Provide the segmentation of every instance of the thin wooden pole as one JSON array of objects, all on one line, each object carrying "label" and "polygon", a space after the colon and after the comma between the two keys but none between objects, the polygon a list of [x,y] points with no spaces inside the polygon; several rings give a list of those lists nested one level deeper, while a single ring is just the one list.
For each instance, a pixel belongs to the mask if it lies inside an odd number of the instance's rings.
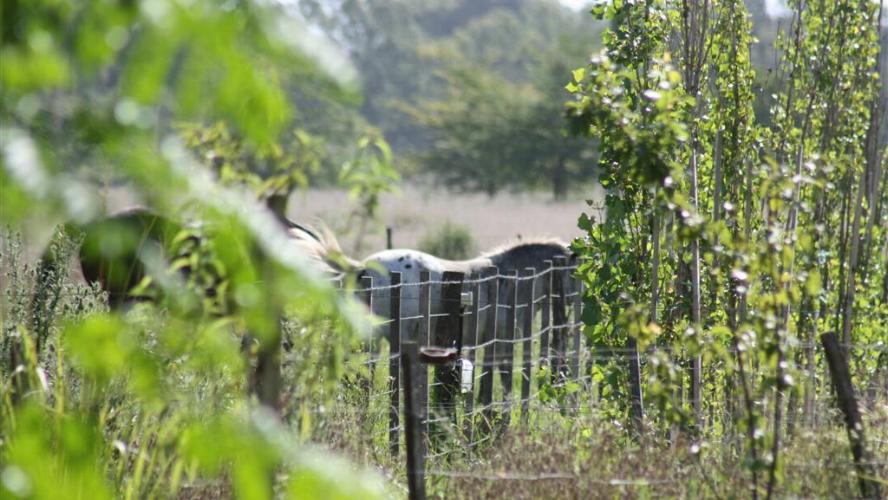
[{"label": "thin wooden pole", "polygon": [[390,397],[389,426],[389,448],[392,456],[397,456],[399,452],[400,396],[400,367],[402,355],[401,346],[401,273],[397,272],[390,272],[390,312],[389,335],[390,354],[389,359],[389,369],[390,383],[389,387]]},{"label": "thin wooden pole", "polygon": [[540,352],[541,367],[543,363],[551,367],[551,350],[550,346],[551,328],[551,317],[552,301],[551,303],[553,264],[551,260],[545,260],[544,264],[546,272],[543,276],[543,295],[541,307],[541,319]]},{"label": "thin wooden pole", "polygon": [[[567,379],[567,346],[566,331],[567,317],[565,296],[564,273],[559,269],[553,269],[552,274],[551,298],[552,306],[552,334],[551,339],[552,359],[551,363],[552,371],[552,382],[558,386],[563,386]],[[553,259],[554,268],[560,268],[566,266],[566,259],[561,257]]]},{"label": "thin wooden pole", "polygon": [[[478,351],[476,347],[479,343],[480,309],[481,297],[480,299],[481,289],[480,274],[476,274],[471,277],[475,281],[470,286],[472,297],[471,314],[468,320],[468,326],[464,331],[462,347],[462,355],[463,363],[470,363],[469,374],[472,382],[464,396],[464,436],[467,443],[472,443],[474,436],[474,388],[475,366],[477,362],[477,355]],[[467,370],[465,366],[460,366],[462,371]]]},{"label": "thin wooden pole", "polygon": [[[435,325],[434,347],[459,349],[462,341],[461,295],[464,273],[447,271],[443,275],[443,281],[441,297],[444,316],[439,318]],[[433,443],[439,443],[446,435],[445,424],[441,417],[445,417],[451,425],[456,426],[456,397],[459,392],[460,382],[458,367],[453,363],[439,364],[434,367],[433,405],[431,410],[435,423],[431,435]]]},{"label": "thin wooden pole", "polygon": [[641,380],[639,356],[636,339],[627,335],[626,345],[629,355],[629,372],[630,398],[631,402],[630,407],[631,422],[636,436],[640,436],[643,431],[644,425],[644,417],[643,396],[641,384]]},{"label": "thin wooden pole", "polygon": [[[418,339],[413,339],[420,347],[429,345],[430,321],[430,274],[427,270],[420,273],[420,282],[419,309],[421,317],[418,332]],[[421,421],[422,433],[423,437],[428,435],[428,403],[429,399],[428,388],[428,370],[425,365],[417,364],[417,373],[416,385],[418,389],[419,414]]]},{"label": "thin wooden pole", "polygon": [[[582,340],[584,336],[584,332],[582,320],[584,285],[582,280],[572,277],[575,284],[575,294],[573,298],[575,347],[578,361],[576,375],[578,382],[585,375],[591,373],[589,369],[583,370],[583,361]],[[591,359],[585,359],[586,367],[591,363]],[[588,339],[585,344],[588,346]]]},{"label": "thin wooden pole", "polygon": [[494,415],[492,406],[493,394],[494,372],[496,368],[497,358],[496,352],[499,286],[497,277],[499,271],[495,266],[484,269],[484,277],[488,279],[485,283],[487,294],[487,308],[483,342],[484,346],[483,369],[480,383],[479,398],[484,417],[484,432],[490,433],[492,421]]},{"label": "thin wooden pole", "polygon": [[529,267],[522,271],[521,292],[524,308],[522,319],[522,330],[523,348],[522,352],[523,364],[521,372],[521,422],[526,423],[528,418],[532,372],[533,348],[533,325],[535,301],[535,278],[531,278],[536,274],[535,268]]},{"label": "thin wooden pole", "polygon": [[866,452],[864,429],[853,387],[847,360],[835,334],[830,332],[821,335],[821,342],[824,347],[832,380],[838,397],[837,404],[844,414],[846,427],[862,497],[868,499],[882,499],[880,483],[875,479],[878,475]]},{"label": "thin wooden pole", "polygon": [[506,316],[503,331],[503,338],[504,342],[497,344],[500,372],[500,379],[502,387],[503,405],[500,420],[501,429],[507,428],[511,421],[513,380],[514,350],[517,301],[517,271],[510,271],[500,278],[504,283],[504,292],[506,300]]},{"label": "thin wooden pole", "polygon": [[402,343],[403,358],[402,362],[404,385],[404,397],[406,413],[405,418],[405,442],[407,450],[407,474],[409,498],[413,500],[422,500],[426,499],[424,466],[425,458],[425,439],[423,433],[423,416],[420,402],[421,396],[421,389],[416,382],[420,379],[420,372],[425,370],[425,366],[419,363],[418,354],[418,344],[413,340]]},{"label": "thin wooden pole", "polygon": [[571,271],[565,269],[564,276],[565,283],[573,283],[575,287],[569,287],[565,286],[565,289],[572,288],[574,294],[569,302],[573,310],[572,320],[568,330],[572,338],[571,371],[574,380],[579,382],[582,375],[580,370],[581,362],[581,337],[582,329],[578,327],[580,307],[580,297],[578,281],[572,275]]},{"label": "thin wooden pole", "polygon": [[[359,379],[360,388],[363,393],[365,401],[369,401],[374,386],[376,367],[376,363],[375,358],[379,350],[378,349],[377,331],[372,331],[370,335],[370,340],[363,344],[369,355],[368,368],[369,373],[366,377],[362,375],[358,375]],[[370,311],[373,311],[374,304],[372,291],[373,285],[373,278],[370,276],[362,276],[360,282],[360,289],[356,291],[360,300],[365,303]],[[366,431],[370,423],[370,410],[369,405],[362,406],[362,423]]]},{"label": "thin wooden pole", "polygon": [[[365,303],[370,311],[374,311],[374,303],[372,291],[373,285],[373,277],[365,275],[361,277],[360,290],[358,290],[358,294],[361,301]],[[373,332],[367,345],[371,359],[370,360],[370,378],[372,381],[375,370],[375,363],[374,356],[378,353],[379,342],[376,334],[377,332]]]}]

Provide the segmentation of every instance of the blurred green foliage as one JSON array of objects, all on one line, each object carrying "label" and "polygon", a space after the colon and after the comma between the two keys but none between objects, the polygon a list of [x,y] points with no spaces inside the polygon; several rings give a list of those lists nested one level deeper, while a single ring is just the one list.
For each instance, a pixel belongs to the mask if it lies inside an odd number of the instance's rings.
[{"label": "blurred green foliage", "polygon": [[342,166],[339,176],[339,184],[348,191],[350,199],[357,204],[349,215],[349,225],[357,228],[356,246],[355,251],[362,252],[362,243],[367,231],[379,226],[379,213],[380,197],[387,192],[395,192],[401,176],[392,164],[392,152],[387,142],[377,134],[368,134],[359,141],[353,158]]},{"label": "blurred green foliage", "polygon": [[276,143],[262,152],[251,152],[243,141],[233,136],[224,122],[218,122],[210,126],[184,125],[182,134],[186,144],[210,165],[223,183],[248,186],[259,197],[288,196],[297,188],[307,187],[309,176],[318,172],[325,155],[322,140],[300,129],[293,130],[284,144]]},{"label": "blurred green foliage", "polygon": [[381,129],[397,151],[410,159],[403,168],[420,175],[430,174],[447,187],[493,194],[504,189],[551,189],[555,197],[563,197],[570,188],[589,180],[593,174],[590,145],[564,134],[561,103],[569,96],[564,90],[564,74],[586,59],[598,28],[582,13],[572,11],[552,0],[511,0],[499,2],[454,1],[406,2],[400,0],[319,2],[308,0],[300,3],[304,14],[352,52],[365,95],[361,114]]},{"label": "blurred green foliage", "polygon": [[[583,66],[597,27],[549,1],[299,2],[300,16],[273,2],[200,0],[7,0],[0,4],[0,209],[3,291],[0,349],[0,497],[108,497],[371,498],[389,496],[382,478],[305,443],[320,419],[329,435],[363,433],[370,409],[387,405],[341,389],[330,408],[362,409],[360,426],[325,407],[349,351],[369,329],[364,312],[297,251],[256,197],[284,196],[314,180],[341,181],[358,205],[352,214],[362,232],[377,220],[380,197],[399,180],[388,144],[367,122],[393,137],[396,149],[417,151],[427,170],[451,186],[489,191],[550,185],[556,197],[597,169],[606,194],[607,219],[579,218],[586,237],[573,246],[584,258],[579,273],[586,284],[585,330],[596,353],[618,353],[629,338],[650,356],[642,374],[650,425],[663,436],[673,424],[693,427],[685,390],[689,358],[703,356],[705,409],[719,418],[690,436],[702,445],[724,439],[724,454],[753,473],[779,477],[781,415],[813,391],[828,391],[817,379],[816,333],[841,326],[848,283],[859,290],[851,305],[854,341],[884,347],[888,286],[884,250],[886,193],[867,154],[878,42],[873,4],[791,2],[801,36],[777,36],[777,50],[791,72],[766,83],[776,96],[763,98],[746,8],[738,1],[716,2],[717,18],[704,30],[708,60],[689,61],[681,5],[659,0],[599,3],[593,12],[610,22],[601,53]],[[132,293],[153,299],[122,310],[101,290],[72,282],[64,267],[29,263],[17,235],[29,242],[44,239],[57,222],[88,227],[104,213],[96,178],[125,183],[159,215],[177,222],[158,253],[123,227],[84,243],[73,231],[57,236],[48,251],[61,265],[83,248],[102,258],[138,262],[146,274]],[[626,371],[618,361],[593,365],[589,376],[599,384],[599,413],[624,422]],[[425,247],[458,259],[467,255],[472,242],[460,228],[445,226]],[[690,246],[702,246],[703,321],[690,315]],[[885,364],[884,349],[851,354],[856,380],[866,380]],[[579,386],[541,384],[542,400],[557,402]],[[337,50],[354,55],[365,98],[353,88],[354,71]],[[875,217],[853,231],[854,202]],[[332,41],[320,43],[305,20],[316,22]],[[861,265],[849,264],[852,242],[861,242]],[[687,90],[694,66],[703,74],[701,87]],[[557,424],[577,443],[571,421],[555,419]],[[607,449],[633,450],[639,447],[620,441]],[[568,123],[560,121],[566,96]],[[565,127],[584,137],[566,138]]]},{"label": "blurred green foliage", "polygon": [[[0,441],[0,489],[4,497],[57,498],[60,491],[72,497],[180,496],[200,477],[241,498],[271,498],[278,482],[298,477],[296,484],[323,484],[330,494],[363,498],[383,495],[377,478],[368,479],[337,460],[309,465],[287,427],[286,414],[271,414],[280,401],[265,399],[262,406],[246,393],[251,365],[263,356],[279,357],[285,315],[300,319],[305,326],[322,325],[331,333],[317,340],[339,353],[366,325],[351,299],[341,296],[310,262],[293,249],[276,222],[249,193],[224,184],[247,184],[257,193],[281,193],[303,184],[321,160],[320,143],[305,131],[289,132],[295,113],[281,80],[285,75],[312,74],[334,85],[340,76],[320,73],[321,54],[294,50],[278,23],[289,15],[273,4],[244,1],[106,0],[94,2],[11,0],[2,4],[2,60],[0,210],[7,237],[20,231],[28,242],[48,232],[52,221],[90,222],[102,212],[91,176],[100,171],[127,182],[159,214],[174,220],[200,220],[206,248],[194,248],[195,239],[180,235],[171,246],[189,247],[164,257],[140,247],[135,256],[164,293],[164,300],[107,313],[86,289],[71,293],[66,279],[45,279],[51,268],[20,268],[5,285]],[[174,269],[196,264],[175,259],[211,260],[224,277],[229,310],[186,306],[200,288],[179,287]],[[105,237],[92,250],[110,258],[121,241]],[[335,466],[337,477],[363,480],[332,482],[321,472]],[[342,355],[323,359],[335,377]],[[30,310],[39,305],[45,313],[39,326]],[[37,302],[21,299],[31,291],[48,299]],[[31,328],[50,333],[35,343]],[[254,347],[240,353],[247,332]],[[306,492],[292,487],[288,496],[301,498]],[[260,400],[276,393],[265,385]]]},{"label": "blurred green foliage", "polygon": [[583,17],[552,2],[522,2],[511,8],[494,9],[456,29],[446,38],[431,40],[420,48],[421,61],[432,68],[438,90],[426,92],[412,102],[402,102],[401,108],[427,132],[432,145],[419,155],[424,168],[449,187],[485,192],[491,195],[506,189],[549,189],[555,199],[564,198],[571,187],[579,188],[594,177],[594,144],[569,136],[564,125],[562,104],[569,96],[564,87],[564,79],[569,70],[587,59],[590,48],[595,45],[596,27]]}]

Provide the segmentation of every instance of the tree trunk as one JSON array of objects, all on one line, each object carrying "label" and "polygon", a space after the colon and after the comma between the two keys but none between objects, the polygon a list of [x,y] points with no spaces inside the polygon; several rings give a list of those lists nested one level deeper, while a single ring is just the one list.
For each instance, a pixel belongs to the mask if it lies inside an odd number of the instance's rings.
[{"label": "tree trunk", "polygon": [[[700,254],[699,239],[695,238],[691,245],[691,291],[692,295],[691,316],[691,321],[695,329],[695,335],[699,336],[702,332],[701,327],[700,265]],[[702,407],[701,403],[702,373],[702,356],[698,354],[692,360],[690,394],[696,432],[702,432]],[[691,182],[691,200],[695,210],[699,209],[697,188],[698,184],[697,171],[697,153],[695,144],[695,149],[691,154],[690,170]]]},{"label": "tree trunk", "polygon": [[[882,155],[879,140],[884,103],[885,91],[884,84],[880,84],[871,106],[871,120],[866,139],[866,163],[870,174],[868,178],[867,201],[868,216],[863,238],[863,252],[861,262],[861,278],[864,283],[868,281],[868,266],[871,253],[872,234],[878,210],[877,209],[881,198],[879,188],[881,184],[882,166]],[[879,53],[876,58],[876,73],[882,78],[882,63],[881,44],[879,44]],[[881,35],[882,7],[881,3],[877,19],[877,33],[881,41]]]},{"label": "tree trunk", "polygon": [[[705,100],[699,94],[707,56],[706,43],[709,35],[710,5],[709,0],[682,2],[682,34],[684,42],[682,47],[683,57],[682,62],[685,88],[688,94],[697,100],[693,113],[696,123],[704,113]],[[692,303],[689,317],[697,335],[701,335],[700,252],[699,237],[690,242],[691,260],[690,266]],[[701,399],[702,379],[702,358],[699,354],[694,356],[691,362],[691,376],[690,395],[696,432],[700,432],[703,424]],[[692,125],[690,132],[690,158],[688,164],[687,174],[690,180],[690,202],[695,212],[699,212],[698,187],[698,157],[700,153],[700,147],[696,125]]]},{"label": "tree trunk", "polygon": [[[881,113],[880,89],[872,99],[870,106],[870,119],[865,141],[866,162],[865,169],[861,174],[857,192],[853,207],[854,214],[850,236],[850,256],[842,307],[842,331],[841,342],[847,345],[851,342],[851,329],[853,317],[854,300],[856,288],[856,279],[859,272],[859,261],[861,244],[869,244],[869,235],[872,228],[872,217],[874,210],[876,191],[874,187],[867,184],[868,180],[872,181],[878,173],[880,156],[878,142]],[[866,234],[860,236],[864,194],[873,193],[867,198],[870,217],[868,221]],[[880,72],[880,59],[877,55],[876,73]],[[881,5],[877,22],[881,19]]]},{"label": "tree trunk", "polygon": [[650,322],[657,323],[658,321],[657,311],[659,303],[659,275],[660,253],[660,222],[659,215],[655,212],[652,216],[652,259],[651,284]]},{"label": "tree trunk", "polygon": [[[887,265],[883,277],[882,290],[881,303],[884,304],[888,303],[888,267]],[[884,254],[884,258],[887,263],[888,261],[888,242],[886,242],[885,247]]]}]

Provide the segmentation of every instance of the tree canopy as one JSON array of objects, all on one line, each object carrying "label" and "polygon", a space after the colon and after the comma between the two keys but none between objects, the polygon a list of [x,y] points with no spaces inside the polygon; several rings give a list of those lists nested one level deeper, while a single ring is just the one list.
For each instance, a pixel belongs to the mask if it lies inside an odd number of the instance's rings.
[{"label": "tree canopy", "polygon": [[494,2],[450,1],[414,3],[389,0],[381,2],[346,1],[332,4],[304,4],[307,15],[327,27],[328,32],[350,50],[360,72],[366,96],[362,110],[368,120],[380,126],[397,151],[412,158],[413,174],[430,174],[449,187],[495,193],[502,189],[526,189],[547,186],[556,197],[562,197],[570,184],[590,179],[593,173],[592,149],[587,143],[570,138],[563,132],[561,103],[569,96],[564,90],[564,75],[586,59],[598,29],[586,16],[569,10],[552,1],[532,0]]}]

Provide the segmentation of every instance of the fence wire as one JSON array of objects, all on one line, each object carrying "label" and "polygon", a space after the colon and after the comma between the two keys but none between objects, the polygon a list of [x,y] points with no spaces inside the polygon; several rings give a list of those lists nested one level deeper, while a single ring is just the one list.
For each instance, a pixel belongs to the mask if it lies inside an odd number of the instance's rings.
[{"label": "fence wire", "polygon": [[[417,416],[425,427],[444,427],[459,445],[458,449],[428,452],[426,458],[435,466],[425,471],[428,476],[471,479],[483,481],[531,481],[578,480],[576,471],[468,471],[443,468],[442,459],[457,453],[475,449],[496,439],[495,428],[531,413],[552,412],[575,416],[593,415],[597,410],[598,384],[591,367],[637,359],[642,366],[661,361],[660,354],[681,355],[670,346],[653,345],[642,351],[627,347],[598,347],[582,342],[582,284],[572,276],[578,267],[554,265],[525,275],[499,272],[455,281],[442,279],[377,285],[343,288],[343,282],[336,283],[345,292],[367,301],[372,309],[390,310],[394,290],[402,291],[397,310],[404,311],[415,307],[423,312],[391,318],[385,317],[375,325],[377,336],[373,350],[345,361],[346,367],[370,368],[371,383],[365,385],[366,408],[391,410],[399,416],[393,426],[388,421],[388,414],[380,415],[373,432],[395,437],[394,446],[400,447],[405,428],[402,396],[405,382],[401,369],[404,354],[393,350],[386,334],[397,326],[401,336],[400,341],[421,340],[428,344],[441,320],[453,316],[443,296],[444,287],[457,285],[473,295],[456,314],[463,330],[453,344],[437,347],[457,347],[460,361],[471,360],[470,383],[467,390],[460,388],[449,406],[433,401],[432,392],[453,387],[428,376],[431,366],[424,369],[423,402],[426,406]],[[583,481],[617,486],[637,486],[675,483],[671,480],[638,478],[584,478]],[[888,353],[888,344],[845,344],[846,350],[865,353]],[[489,303],[489,289],[493,284],[518,288],[509,297],[499,292],[496,304]],[[788,346],[793,349],[823,352],[819,342],[795,341]],[[59,296],[83,296],[93,289],[60,290]],[[787,463],[788,468],[823,468],[823,463]],[[825,403],[815,398],[815,419],[822,419]],[[731,416],[728,411],[709,411],[714,421]],[[870,442],[885,450],[888,440],[875,436]],[[888,466],[888,460],[874,459],[864,464],[880,467]],[[30,294],[30,290],[6,290],[7,297]],[[853,462],[831,460],[831,466],[852,468]],[[488,331],[486,319],[495,315],[496,330]],[[820,435],[820,439],[847,439],[840,432],[836,435]],[[482,389],[487,383],[491,394],[488,402],[484,400]],[[728,347],[722,351],[731,356],[739,351],[736,347]],[[304,409],[309,413],[327,414],[324,409]],[[526,293],[528,281],[533,283],[533,296]],[[880,390],[888,395],[887,376]],[[415,293],[419,289],[420,297],[411,296],[403,292]],[[524,358],[527,347],[531,355],[529,361]],[[388,353],[382,353],[384,344],[389,344]],[[529,313],[533,315],[528,323],[525,316]]]},{"label": "fence wire", "polygon": [[[606,347],[591,345],[582,337],[582,285],[571,276],[576,266],[557,266],[525,276],[497,273],[491,276],[462,280],[436,280],[380,286],[367,286],[349,291],[369,301],[374,310],[385,309],[391,297],[377,296],[371,292],[421,286],[421,297],[400,297],[401,304],[421,305],[421,313],[385,319],[377,325],[378,339],[387,339],[388,331],[399,331],[401,343],[412,339],[428,346],[442,327],[435,323],[455,316],[461,329],[450,337],[454,343],[437,347],[457,348],[458,361],[447,369],[456,371],[460,385],[429,375],[442,369],[428,365],[419,368],[420,381],[405,381],[401,368],[404,352],[379,352],[383,343],[375,342],[375,350],[346,362],[351,366],[370,367],[375,381],[366,400],[398,418],[381,418],[374,431],[387,434],[394,449],[402,449],[406,414],[401,397],[407,382],[421,383],[419,419],[426,435],[427,476],[484,481],[580,481],[577,471],[462,470],[448,457],[461,457],[496,440],[502,426],[538,421],[548,412],[574,418],[597,415],[600,383],[595,367],[637,359],[642,367],[661,362],[664,354],[673,358],[687,354],[667,345],[652,345],[641,351],[626,346]],[[815,420],[835,413],[823,399],[823,366],[817,366],[813,374],[800,367],[797,373],[819,384],[814,401]],[[670,478],[591,478],[584,476],[582,482],[631,487],[676,483]],[[474,293],[456,312],[445,302],[443,287],[450,285]],[[488,302],[487,290],[494,283],[501,287],[511,281],[520,288],[506,297],[500,292],[495,307]],[[734,417],[733,410],[706,406],[706,415],[712,426]],[[888,344],[846,344],[848,351],[876,354],[888,351]],[[562,272],[560,285],[551,279],[534,288],[531,296],[517,283],[553,276],[553,270]],[[821,344],[800,340],[792,342],[789,349],[823,352]],[[435,432],[448,437],[449,446],[434,448]],[[788,464],[787,468],[822,468],[822,463]],[[435,394],[453,390],[450,402],[435,401]],[[866,463],[880,468],[888,465],[885,460],[875,459]],[[832,462],[832,467],[854,467],[852,461]],[[471,362],[467,379],[462,381],[462,370],[466,361]],[[722,352],[731,357],[743,349],[727,347]],[[888,368],[883,392],[888,396]],[[872,441],[883,449],[885,439]],[[836,444],[846,437],[837,431]],[[803,418],[801,409],[795,420]],[[488,332],[490,323],[497,326]]]}]

